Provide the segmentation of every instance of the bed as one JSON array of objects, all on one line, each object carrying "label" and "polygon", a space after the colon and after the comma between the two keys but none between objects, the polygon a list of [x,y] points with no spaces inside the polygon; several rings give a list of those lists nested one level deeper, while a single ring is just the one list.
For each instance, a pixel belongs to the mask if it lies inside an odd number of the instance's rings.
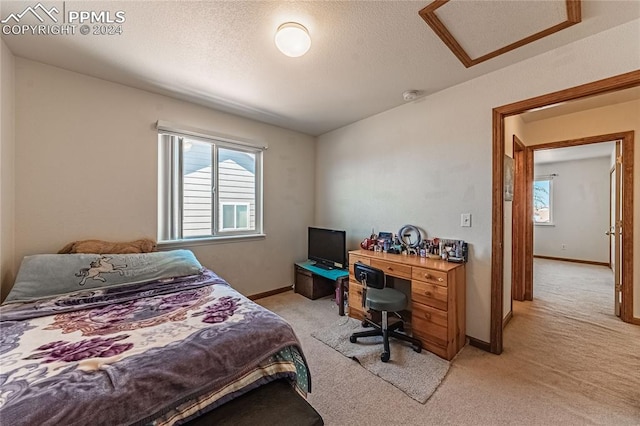
[{"label": "bed", "polygon": [[[260,387],[283,390],[282,380],[289,384],[285,388],[304,396],[312,389],[309,371],[299,343],[290,325],[281,318],[244,297],[212,271],[202,267],[189,250],[123,255],[101,255],[81,254],[28,256],[23,260],[14,287],[0,308],[0,418],[3,424],[72,424],[145,425],[204,424],[197,421],[220,411],[231,400],[259,394]],[[323,424],[317,412],[306,410],[309,424]]]}]

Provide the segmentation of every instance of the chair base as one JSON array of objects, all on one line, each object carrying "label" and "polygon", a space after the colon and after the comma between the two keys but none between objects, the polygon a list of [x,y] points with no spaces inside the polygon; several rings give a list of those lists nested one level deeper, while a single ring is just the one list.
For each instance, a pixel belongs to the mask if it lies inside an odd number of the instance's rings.
[{"label": "chair base", "polygon": [[[395,338],[410,343],[415,352],[420,353],[422,349],[422,344],[420,340],[399,332],[395,330],[403,330],[404,325],[403,321],[399,321],[390,326],[386,327],[371,320],[365,319],[363,322],[363,326],[371,326],[375,329],[353,333],[350,337],[350,343],[357,343],[357,339],[363,337],[382,336],[384,350],[381,356],[381,360],[385,362],[389,361],[390,355],[389,338]],[[386,323],[386,312],[383,312],[383,324]]]}]

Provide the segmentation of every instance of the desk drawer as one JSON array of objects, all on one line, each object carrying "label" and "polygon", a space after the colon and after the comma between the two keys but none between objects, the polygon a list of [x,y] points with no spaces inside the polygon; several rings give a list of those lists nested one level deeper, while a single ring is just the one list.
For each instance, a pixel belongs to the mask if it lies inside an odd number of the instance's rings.
[{"label": "desk drawer", "polygon": [[448,291],[447,287],[421,281],[413,280],[412,283],[412,291],[411,293],[412,301],[418,303],[426,305],[445,311],[447,310],[448,298]]},{"label": "desk drawer", "polygon": [[429,269],[424,268],[414,267],[412,271],[412,279],[432,283],[437,284],[441,286],[448,286],[447,273],[445,272]]},{"label": "desk drawer", "polygon": [[364,311],[363,304],[363,286],[351,278],[349,282],[349,294],[348,298],[349,306],[355,309],[359,310]]},{"label": "desk drawer", "polygon": [[353,264],[359,261],[367,265],[370,265],[370,260],[369,258],[350,254],[349,257],[349,272],[352,273],[353,271]]},{"label": "desk drawer", "polygon": [[348,301],[349,305],[349,311],[348,313],[349,317],[355,318],[361,320],[366,317],[365,310],[362,306],[362,298],[363,286],[358,283],[350,276],[349,287]]},{"label": "desk drawer", "polygon": [[382,270],[385,274],[400,278],[411,279],[411,273],[412,267],[407,265],[380,260],[376,259],[371,259],[371,266]]},{"label": "desk drawer", "polygon": [[443,347],[447,347],[447,341],[448,337],[447,328],[447,312],[442,311],[419,303],[412,303],[412,333],[418,337],[434,343]]}]

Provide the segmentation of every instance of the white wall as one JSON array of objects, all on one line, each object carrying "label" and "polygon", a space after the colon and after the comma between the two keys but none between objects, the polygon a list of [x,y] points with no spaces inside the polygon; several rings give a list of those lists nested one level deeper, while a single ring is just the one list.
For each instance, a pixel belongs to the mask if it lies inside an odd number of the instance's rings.
[{"label": "white wall", "polygon": [[[640,163],[640,101],[636,100],[549,119],[527,123],[526,129],[527,135],[526,144],[535,145],[548,142],[566,140],[624,131],[635,131],[634,170],[634,199],[640,201],[640,173],[637,168]],[[634,205],[634,231],[633,235],[634,247],[634,271],[640,271],[640,225],[640,203],[636,201]],[[634,273],[634,317],[640,318],[640,273]]]},{"label": "white wall", "polygon": [[81,239],[129,240],[142,237],[157,238],[157,133],[154,122],[160,119],[256,141],[270,146],[264,156],[264,214],[266,239],[261,240],[196,246],[192,249],[203,264],[214,270],[244,294],[255,294],[290,285],[293,281],[293,262],[306,258],[306,228],[313,222],[313,204],[315,139],[306,135],[209,109],[182,101],[75,73],[16,57],[15,253],[17,263],[24,255],[55,252],[68,242]]},{"label": "white wall", "polygon": [[[490,336],[491,283],[491,234],[492,108],[608,77],[640,68],[640,20],[636,20],[385,112],[321,136],[318,142],[316,169],[316,222],[346,229],[353,249],[374,227],[378,230],[395,230],[407,222],[425,228],[428,235],[464,239],[470,243],[470,260],[467,266],[467,335],[488,342]],[[473,214],[471,228],[460,228],[460,214],[466,212]]]},{"label": "white wall", "polygon": [[[609,237],[604,234],[609,229],[609,185],[610,157],[596,158],[535,165],[534,176],[557,174],[553,179],[552,210],[553,225],[534,225],[534,255],[548,256],[569,259],[609,263]],[[566,249],[561,249],[564,243]]]},{"label": "white wall", "polygon": [[0,300],[3,300],[13,282],[15,273],[14,256],[14,166],[15,134],[15,89],[14,56],[2,40],[0,43]]}]

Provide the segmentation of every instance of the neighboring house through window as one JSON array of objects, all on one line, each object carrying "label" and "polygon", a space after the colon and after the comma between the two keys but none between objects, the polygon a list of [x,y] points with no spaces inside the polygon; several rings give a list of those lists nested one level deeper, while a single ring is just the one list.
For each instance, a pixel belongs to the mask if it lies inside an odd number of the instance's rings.
[{"label": "neighboring house through window", "polygon": [[193,239],[210,239],[262,235],[262,152],[264,148],[213,136],[192,135],[193,132],[164,130],[159,123],[159,213],[158,240],[166,242]]},{"label": "neighboring house through window", "polygon": [[534,179],[533,194],[534,220],[534,224],[543,225],[553,225],[553,212],[552,208],[553,180],[551,176],[548,177],[540,177]]}]

